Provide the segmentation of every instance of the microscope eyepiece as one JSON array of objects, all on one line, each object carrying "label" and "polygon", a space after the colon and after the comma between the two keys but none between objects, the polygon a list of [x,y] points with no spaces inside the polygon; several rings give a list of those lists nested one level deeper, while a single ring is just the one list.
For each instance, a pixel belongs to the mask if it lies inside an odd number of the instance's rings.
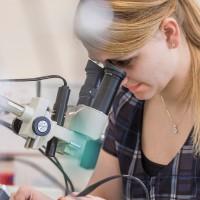
[{"label": "microscope eyepiece", "polygon": [[105,65],[104,71],[105,75],[107,73],[112,73],[112,76],[115,76],[117,79],[117,77],[121,80],[123,80],[125,78],[126,74],[123,70],[119,68],[114,66],[114,65],[109,62],[108,61]]},{"label": "microscope eyepiece", "polygon": [[82,86],[80,91],[79,94],[79,99],[77,104],[83,104],[89,106],[91,105],[97,92],[97,91],[102,80],[104,75],[104,69],[97,65],[97,64],[90,60],[89,59],[87,65],[85,69],[86,73],[86,79],[83,86]]},{"label": "microscope eyepiece", "polygon": [[104,76],[97,94],[92,105],[90,106],[92,107],[103,112],[103,113],[108,114],[113,102],[115,96],[118,90],[123,79],[125,78],[126,74],[124,71],[112,65],[111,63],[107,62],[104,69]]}]

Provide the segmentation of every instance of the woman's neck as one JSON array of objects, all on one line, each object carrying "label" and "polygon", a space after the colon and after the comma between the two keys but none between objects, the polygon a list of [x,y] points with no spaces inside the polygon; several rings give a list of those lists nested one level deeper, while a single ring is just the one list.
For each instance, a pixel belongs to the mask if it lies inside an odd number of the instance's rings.
[{"label": "woman's neck", "polygon": [[187,82],[188,84],[190,80],[191,82],[191,58],[188,46],[187,48],[183,48],[183,49],[180,54],[180,61],[178,64],[177,73],[174,77],[168,84],[164,90],[162,91],[160,95],[162,95],[168,105],[174,105],[174,103],[177,107],[177,102],[179,106],[184,105],[186,104],[184,103],[188,103],[188,98],[186,99],[182,98],[186,88],[187,88]]}]

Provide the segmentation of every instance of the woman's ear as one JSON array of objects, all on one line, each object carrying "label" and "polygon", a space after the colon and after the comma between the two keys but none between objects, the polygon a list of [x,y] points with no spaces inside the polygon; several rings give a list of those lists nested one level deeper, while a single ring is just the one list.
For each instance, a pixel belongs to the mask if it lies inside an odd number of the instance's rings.
[{"label": "woman's ear", "polygon": [[164,33],[168,47],[171,49],[177,48],[179,46],[180,42],[180,28],[177,22],[174,18],[170,17],[166,18],[162,21],[162,22],[160,26],[160,30]]}]

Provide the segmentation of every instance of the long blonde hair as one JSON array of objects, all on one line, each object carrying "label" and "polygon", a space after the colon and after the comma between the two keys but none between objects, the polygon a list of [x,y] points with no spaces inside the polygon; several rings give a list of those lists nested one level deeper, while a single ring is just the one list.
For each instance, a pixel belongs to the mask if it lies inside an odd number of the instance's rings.
[{"label": "long blonde hair", "polygon": [[[140,48],[150,39],[151,39],[159,28],[163,19],[170,16],[174,16],[178,23],[187,41],[191,55],[191,77],[188,82],[186,90],[188,99],[189,97],[194,108],[194,113],[195,121],[193,135],[193,145],[196,154],[200,154],[200,8],[198,0],[122,0],[91,0],[97,3],[97,6],[105,5],[101,3],[106,1],[112,10],[113,14],[112,24],[105,30],[88,36],[83,34],[78,23],[78,17],[76,17],[75,26],[75,34],[88,46],[106,52],[118,55],[129,53]],[[80,0],[80,3],[76,13],[79,13],[82,2],[86,2],[90,0]]]}]

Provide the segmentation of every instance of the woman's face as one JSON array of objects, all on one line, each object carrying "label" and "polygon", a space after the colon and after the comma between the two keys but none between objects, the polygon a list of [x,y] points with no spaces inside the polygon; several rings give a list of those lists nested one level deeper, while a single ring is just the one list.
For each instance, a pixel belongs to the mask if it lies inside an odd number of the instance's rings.
[{"label": "woman's face", "polygon": [[119,57],[113,56],[106,53],[94,50],[88,49],[90,58],[99,62],[103,63],[110,62],[114,65],[124,70],[127,74],[127,75],[122,84],[129,89],[138,99],[145,100],[152,98],[156,94],[162,91],[167,85],[176,75],[179,57],[177,52],[174,48],[170,48],[162,32],[158,31],[153,39],[152,39],[145,45],[140,49],[128,55],[123,55]]}]

